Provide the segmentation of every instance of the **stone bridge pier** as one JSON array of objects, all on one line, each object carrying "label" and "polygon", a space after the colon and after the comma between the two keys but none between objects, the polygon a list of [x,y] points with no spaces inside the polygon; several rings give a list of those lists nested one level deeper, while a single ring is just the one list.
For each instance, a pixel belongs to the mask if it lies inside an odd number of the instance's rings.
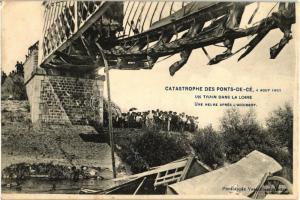
[{"label": "stone bridge pier", "polygon": [[51,124],[96,125],[102,127],[103,125],[103,88],[105,77],[97,75],[96,70],[94,69],[86,69],[77,67],[61,68],[42,68],[38,66],[38,44],[36,43],[28,49],[28,54],[24,66],[24,79],[27,93],[30,105],[31,119],[33,124],[39,123],[44,124]]}]

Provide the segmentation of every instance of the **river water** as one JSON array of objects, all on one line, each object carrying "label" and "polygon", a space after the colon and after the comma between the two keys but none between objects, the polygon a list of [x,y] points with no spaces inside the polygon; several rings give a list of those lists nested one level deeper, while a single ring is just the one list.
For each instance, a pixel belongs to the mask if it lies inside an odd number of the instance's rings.
[{"label": "river water", "polygon": [[117,184],[114,181],[110,180],[90,179],[86,179],[77,181],[67,180],[50,180],[46,178],[32,178],[21,181],[17,187],[13,186],[14,187],[9,187],[9,180],[2,180],[2,193],[35,193],[58,194],[78,194],[81,188],[97,190],[104,190]]}]

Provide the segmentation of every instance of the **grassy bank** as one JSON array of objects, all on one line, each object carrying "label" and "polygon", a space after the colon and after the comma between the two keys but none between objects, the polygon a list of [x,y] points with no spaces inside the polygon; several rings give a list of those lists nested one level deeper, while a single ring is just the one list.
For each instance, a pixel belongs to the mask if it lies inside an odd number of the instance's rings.
[{"label": "grassy bank", "polygon": [[[30,115],[28,109],[28,103],[25,101],[2,101],[1,129],[2,149],[1,170],[13,164],[22,163],[27,163],[31,164],[38,163],[50,163],[68,166],[80,166],[97,167],[111,169],[111,161],[110,146],[106,143],[101,142],[101,137],[96,141],[87,140],[87,135],[97,135],[96,131],[93,127],[87,126],[64,126],[50,125],[33,128],[29,119]],[[117,156],[117,165],[121,164],[119,159]]]},{"label": "grassy bank", "polygon": [[[2,125],[2,157],[1,170],[13,164],[24,163],[32,164],[43,163],[51,163],[55,165],[72,166],[82,166],[106,168],[111,170],[111,156],[110,147],[108,144],[108,137],[98,133],[92,126],[72,126],[52,125],[33,127],[30,120],[29,106],[27,101],[2,101]],[[151,167],[167,163],[187,155],[191,151],[188,138],[190,134],[160,132],[149,132],[145,130],[129,129],[114,129],[117,170],[120,175],[128,173],[137,173],[146,170]]]},{"label": "grassy bank", "polygon": [[[168,163],[192,153],[198,156],[201,161],[214,168],[222,167],[225,162],[230,163],[238,161],[253,150],[258,150],[272,157],[280,163],[284,168],[279,174],[292,182],[291,160],[287,149],[278,144],[277,140],[273,138],[271,134],[256,124],[255,120],[248,120],[252,117],[245,116],[243,122],[236,125],[229,126],[230,120],[224,121],[224,127],[222,132],[213,130],[210,126],[199,130],[195,133],[184,132],[182,133],[174,132],[152,131],[140,129],[114,129],[115,150],[117,170],[119,176],[133,173],[137,173],[148,170],[149,168]],[[30,121],[29,108],[27,101],[2,101],[2,158],[1,169],[13,164],[22,163],[51,163],[56,165],[97,167],[111,169],[111,150],[109,144],[108,132],[104,132],[98,133],[92,126],[64,126],[52,125],[37,127],[33,128]],[[237,127],[234,133],[229,127]]]}]

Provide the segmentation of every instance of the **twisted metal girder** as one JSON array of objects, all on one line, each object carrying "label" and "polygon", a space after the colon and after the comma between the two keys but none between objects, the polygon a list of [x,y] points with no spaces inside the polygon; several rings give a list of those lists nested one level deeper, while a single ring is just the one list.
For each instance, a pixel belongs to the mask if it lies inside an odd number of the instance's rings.
[{"label": "twisted metal girder", "polygon": [[40,41],[40,53],[39,57],[40,61],[39,63],[41,64],[49,62],[54,56],[54,51],[61,51],[70,45],[76,39],[81,36],[83,32],[99,19],[112,3],[111,2],[97,1],[86,1],[66,0],[64,1],[50,0],[44,2],[45,7],[44,18],[44,24],[42,33],[42,37]]},{"label": "twisted metal girder", "polygon": [[[215,64],[234,55],[231,51],[235,39],[252,35],[258,35],[245,47],[246,51],[241,58],[249,53],[263,38],[271,29],[280,28],[284,33],[284,38],[271,49],[271,58],[275,58],[291,38],[290,33],[291,24],[295,23],[295,9],[290,3],[287,7],[280,4],[279,10],[252,27],[244,29],[239,28],[244,9],[250,2],[237,3],[229,2],[195,2],[177,5],[173,2],[163,2],[133,2],[129,1],[124,3],[124,13],[118,14],[120,16],[106,16],[112,6],[111,2],[83,2],[69,3],[65,1],[57,2],[50,9],[46,7],[42,44],[42,59],[41,63],[43,67],[61,67],[75,65],[83,67],[88,66],[96,67],[103,61],[99,60],[99,54],[96,45],[100,44],[103,48],[111,68],[126,69],[151,69],[156,61],[163,56],[170,56],[180,52],[184,52],[223,42],[227,50],[223,53],[210,60],[209,64]],[[212,22],[210,26],[202,28],[193,33],[183,37],[177,34],[191,31],[196,24],[203,24],[208,21]],[[178,61],[183,65],[186,61]],[[187,55],[181,59],[188,59]],[[163,17],[163,13],[169,14]],[[116,28],[113,26],[121,26]]]}]

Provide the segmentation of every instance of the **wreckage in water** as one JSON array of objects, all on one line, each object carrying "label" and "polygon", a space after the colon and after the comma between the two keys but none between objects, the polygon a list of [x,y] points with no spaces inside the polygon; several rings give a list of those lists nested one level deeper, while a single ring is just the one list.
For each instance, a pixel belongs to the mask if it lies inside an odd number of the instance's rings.
[{"label": "wreckage in water", "polygon": [[260,199],[272,194],[292,194],[292,187],[291,183],[282,177],[274,176],[278,172],[282,170],[282,166],[272,158],[258,151],[253,151],[239,161],[232,164],[216,170],[212,170],[194,157],[190,157],[175,161],[165,165],[157,167],[149,171],[127,177],[116,179],[114,181],[122,183],[106,190],[97,191],[97,190],[82,189],[80,193],[91,194],[159,194],[194,195],[241,195],[243,198],[248,197],[256,199]]},{"label": "wreckage in water", "polygon": [[151,170],[141,173],[125,177],[119,178],[112,180],[120,184],[106,190],[102,190],[98,191],[96,190],[82,189],[80,193],[95,194],[164,194],[168,185],[174,183],[197,176],[211,171],[211,168],[200,161],[193,156],[190,156],[164,165],[153,168]]}]

